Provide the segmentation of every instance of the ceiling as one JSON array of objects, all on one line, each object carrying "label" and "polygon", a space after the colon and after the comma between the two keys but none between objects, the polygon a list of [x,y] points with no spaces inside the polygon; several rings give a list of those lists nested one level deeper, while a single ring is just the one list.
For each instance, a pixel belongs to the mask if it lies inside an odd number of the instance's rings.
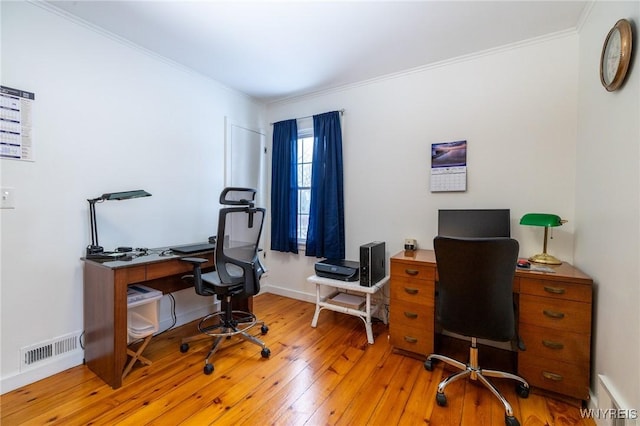
[{"label": "ceiling", "polygon": [[281,1],[114,1],[52,1],[48,3],[83,20],[264,102],[270,102],[354,83],[558,32],[575,30],[589,1]]}]

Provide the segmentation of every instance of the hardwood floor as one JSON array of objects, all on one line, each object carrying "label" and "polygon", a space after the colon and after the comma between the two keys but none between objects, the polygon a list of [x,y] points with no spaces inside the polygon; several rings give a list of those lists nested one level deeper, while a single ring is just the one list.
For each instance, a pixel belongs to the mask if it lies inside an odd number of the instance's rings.
[{"label": "hardwood floor", "polygon": [[[3,395],[0,400],[2,426],[55,424],[130,425],[305,425],[504,425],[504,408],[489,391],[471,382],[458,380],[447,388],[448,407],[440,407],[435,404],[436,387],[443,373],[441,365],[431,373],[424,369],[421,361],[394,353],[387,340],[387,328],[382,322],[374,325],[375,344],[368,346],[362,320],[338,313],[322,311],[317,329],[310,326],[315,305],[270,294],[262,294],[254,299],[254,311],[271,327],[264,339],[271,350],[270,359],[261,359],[259,347],[245,342],[227,342],[214,358],[215,371],[209,376],[203,374],[203,361],[210,344],[208,340],[193,343],[188,353],[179,352],[180,338],[194,334],[196,324],[189,324],[169,331],[152,339],[144,354],[154,363],[150,366],[136,365],[120,389],[113,390],[84,366],[79,366]],[[511,381],[494,381],[513,406],[515,414],[522,425],[595,425],[594,421],[581,418],[579,408],[532,392],[528,399],[517,398]]]}]

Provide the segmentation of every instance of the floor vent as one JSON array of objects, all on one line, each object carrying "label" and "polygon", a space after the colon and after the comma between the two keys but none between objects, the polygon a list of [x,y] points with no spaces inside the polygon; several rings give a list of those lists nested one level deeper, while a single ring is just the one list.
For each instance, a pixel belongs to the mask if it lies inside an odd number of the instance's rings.
[{"label": "floor vent", "polygon": [[20,350],[21,360],[20,371],[27,369],[32,368],[43,363],[69,354],[80,349],[80,341],[79,343],[80,332],[76,332],[43,342],[25,347]]}]

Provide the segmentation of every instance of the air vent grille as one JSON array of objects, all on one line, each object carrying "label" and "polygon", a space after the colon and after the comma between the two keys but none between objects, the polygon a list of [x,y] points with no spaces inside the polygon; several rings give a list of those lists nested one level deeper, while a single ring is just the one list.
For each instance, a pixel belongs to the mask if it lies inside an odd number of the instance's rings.
[{"label": "air vent grille", "polygon": [[50,360],[65,356],[80,349],[79,338],[81,333],[77,332],[21,348],[21,363],[20,367],[21,371],[35,366]]}]

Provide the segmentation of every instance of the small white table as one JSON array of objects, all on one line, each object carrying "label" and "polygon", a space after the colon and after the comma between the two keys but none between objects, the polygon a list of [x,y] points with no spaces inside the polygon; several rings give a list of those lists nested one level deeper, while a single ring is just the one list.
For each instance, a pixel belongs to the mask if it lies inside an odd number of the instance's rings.
[{"label": "small white table", "polygon": [[[372,295],[376,295],[384,286],[389,280],[389,276],[386,276],[381,280],[371,287],[361,286],[358,281],[354,282],[347,282],[313,275],[307,278],[307,281],[316,284],[316,307],[311,326],[316,328],[321,309],[326,309],[351,315],[356,316],[363,320],[366,329],[368,344],[374,344],[371,318],[374,313],[381,311],[384,324],[388,322],[386,311],[382,309],[383,301],[379,296],[376,304],[372,306]],[[321,286],[326,286],[341,290],[364,294],[366,299],[365,303],[364,310],[351,308],[330,303],[326,301],[328,297],[321,297],[320,292]]]}]

